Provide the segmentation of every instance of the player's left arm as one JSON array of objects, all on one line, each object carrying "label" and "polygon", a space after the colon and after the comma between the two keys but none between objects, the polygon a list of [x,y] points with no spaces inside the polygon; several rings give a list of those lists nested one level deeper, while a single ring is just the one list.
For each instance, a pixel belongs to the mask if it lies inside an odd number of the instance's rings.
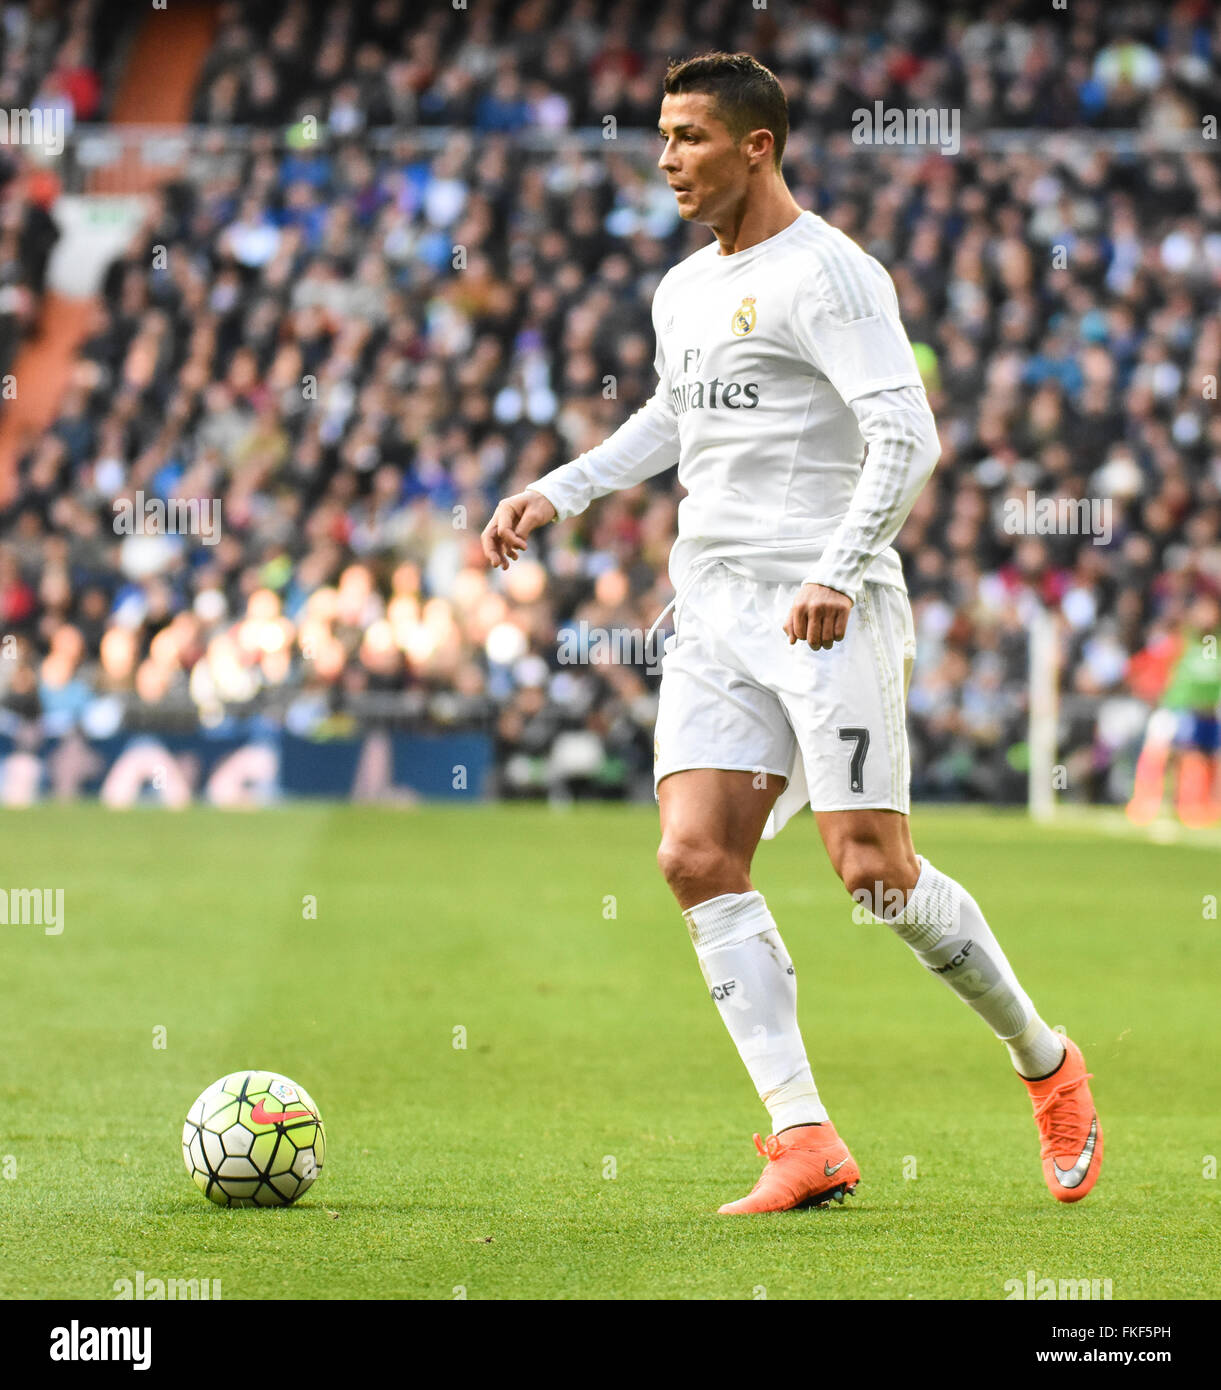
[{"label": "player's left arm", "polygon": [[875,261],[867,260],[856,275],[846,275],[841,266],[834,277],[808,276],[799,287],[795,308],[798,339],[811,362],[824,372],[856,417],[867,448],[862,471],[849,506],[797,596],[784,628],[791,644],[805,640],[813,648],[829,649],[843,637],[869,565],[897,536],[941,454],[935,425],[911,347],[899,318],[897,302],[889,277]]},{"label": "player's left arm", "polygon": [[868,446],[862,472],[849,507],[797,597],[785,627],[791,644],[802,639],[815,648],[828,649],[845,635],[849,613],[859,595],[868,565],[896,538],[941,454],[933,416],[922,387],[907,386],[888,389],[850,402]]}]

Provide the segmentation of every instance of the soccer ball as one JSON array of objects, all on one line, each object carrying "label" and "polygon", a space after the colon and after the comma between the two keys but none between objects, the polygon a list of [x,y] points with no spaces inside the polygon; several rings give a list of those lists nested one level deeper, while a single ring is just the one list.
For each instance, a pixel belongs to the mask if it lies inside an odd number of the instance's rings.
[{"label": "soccer ball", "polygon": [[265,1071],[244,1071],[225,1076],[206,1089],[190,1108],[182,1137],[183,1156],[188,1172],[205,1196],[217,1204],[242,1207],[290,1205],[308,1189],[322,1170],[325,1152],[324,1125],[317,1107],[305,1090],[281,1075]]}]

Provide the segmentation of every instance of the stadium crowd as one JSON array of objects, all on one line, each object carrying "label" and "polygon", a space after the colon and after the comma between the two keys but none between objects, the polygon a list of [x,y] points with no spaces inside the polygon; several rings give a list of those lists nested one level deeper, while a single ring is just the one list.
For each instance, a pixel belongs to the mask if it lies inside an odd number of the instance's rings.
[{"label": "stadium crowd", "polygon": [[[680,490],[671,471],[540,533],[509,572],[487,571],[477,538],[496,501],[604,438],[653,392],[650,296],[664,270],[710,237],[681,223],[646,145],[567,135],[573,126],[652,127],[666,58],[713,47],[747,48],[783,76],[793,117],[786,176],[796,199],[857,239],[891,271],[938,422],[943,458],[900,537],[920,649],[909,700],[915,795],[1001,799],[1023,795],[1028,628],[1038,605],[1057,612],[1064,640],[1062,745],[1071,795],[1124,799],[1149,706],[1127,683],[1129,662],[1201,593],[1221,593],[1221,314],[1221,186],[1215,154],[1056,142],[1057,128],[1197,133],[1217,85],[1208,54],[1221,48],[1211,6],[1075,3],[1064,13],[1002,0],[965,18],[926,4],[788,7],[786,17],[722,3],[419,6],[392,0],[318,7],[289,3],[229,5],[195,101],[201,126],[252,125],[239,159],[205,158],[153,200],[140,236],[108,272],[96,330],[84,346],[53,429],[21,459],[19,488],[0,514],[0,633],[16,635],[16,657],[0,662],[4,727],[221,726],[256,712],[319,738],[376,718],[416,727],[493,729],[504,793],[555,789],[650,795],[658,648],[609,661],[592,633],[643,633],[672,594],[665,568]],[[852,110],[874,102],[962,107],[965,141],[959,154],[853,144]],[[114,505],[161,498],[220,504],[215,536],[116,532]],[[1105,533],[1024,534],[1009,518],[1030,496],[1103,500]],[[972,130],[1036,126],[1040,134],[1002,152],[971,141]],[[455,126],[433,150],[413,128]]]},{"label": "stadium crowd", "polygon": [[7,4],[0,15],[0,109],[6,122],[0,146],[0,377],[9,372],[22,339],[34,329],[45,284],[47,262],[60,233],[51,211],[61,185],[53,169],[28,161],[8,125],[16,112],[38,112],[43,120],[58,110],[68,132],[77,121],[94,121],[102,110],[103,83],[93,55],[107,56],[111,48],[97,12],[97,0],[75,0],[67,7],[52,0],[33,0],[27,5]]}]

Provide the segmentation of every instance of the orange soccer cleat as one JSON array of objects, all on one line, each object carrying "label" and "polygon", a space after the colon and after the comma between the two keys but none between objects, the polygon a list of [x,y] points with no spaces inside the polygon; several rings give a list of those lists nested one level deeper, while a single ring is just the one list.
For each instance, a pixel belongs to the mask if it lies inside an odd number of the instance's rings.
[{"label": "orange soccer cleat", "polygon": [[1176,808],[1180,821],[1187,827],[1205,827],[1215,823],[1221,812],[1213,798],[1214,758],[1208,754],[1193,749],[1181,753],[1176,794]]},{"label": "orange soccer cleat", "polygon": [[1033,1081],[1022,1078],[1032,1099],[1034,1115],[1041,1137],[1041,1156],[1045,1180],[1053,1195],[1061,1202],[1075,1202],[1086,1196],[1097,1182],[1103,1157],[1103,1135],[1088,1083],[1092,1074],[1086,1071],[1083,1057],[1076,1044],[1065,1037],[1065,1058],[1058,1069],[1046,1078]]},{"label": "orange soccer cleat", "polygon": [[833,1200],[842,1204],[844,1196],[855,1191],[861,1171],[829,1121],[818,1125],[796,1126],[778,1135],[769,1135],[765,1144],[757,1133],[754,1137],[756,1148],[769,1162],[748,1197],[720,1206],[718,1214],[751,1214],[787,1210],[810,1206],[825,1207]]},{"label": "orange soccer cleat", "polygon": [[1126,808],[1126,815],[1134,824],[1142,826],[1151,824],[1160,813],[1164,797],[1166,772],[1170,751],[1168,745],[1154,744],[1143,747],[1137,762],[1133,795]]}]

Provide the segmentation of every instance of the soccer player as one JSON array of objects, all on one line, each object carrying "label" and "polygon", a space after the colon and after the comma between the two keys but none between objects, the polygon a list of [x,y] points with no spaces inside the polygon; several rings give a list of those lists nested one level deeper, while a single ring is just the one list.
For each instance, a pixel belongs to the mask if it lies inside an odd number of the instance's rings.
[{"label": "soccer player", "polygon": [[1131,674],[1152,675],[1159,664],[1165,667],[1168,677],[1156,708],[1149,718],[1145,740],[1136,766],[1134,792],[1126,810],[1129,818],[1138,825],[1150,824],[1161,812],[1168,765],[1177,761],[1176,805],[1181,823],[1194,827],[1209,826],[1221,818],[1216,786],[1221,732],[1217,714],[1221,701],[1221,664],[1218,660],[1218,643],[1221,639],[1221,606],[1212,594],[1203,594],[1194,599],[1176,634],[1159,639],[1131,662]]},{"label": "soccer player", "polygon": [[913,849],[908,823],[910,779],[904,696],[914,650],[913,623],[894,540],[941,452],[932,417],[888,273],[845,235],[794,202],[780,170],[788,129],[787,102],[774,74],[747,54],[707,54],[669,67],[660,108],[660,164],[684,220],[711,227],[715,239],[665,274],[653,299],[656,394],[605,441],[499,504],[481,539],[488,562],[506,569],[537,526],[579,514],[593,500],[674,466],[685,490],[670,560],[675,633],[666,639],[656,725],[655,786],[662,824],[658,861],[683,913],[704,978],[771,1120],[772,1135],[754,1142],[767,1163],[751,1194],[718,1209],[727,1214],[768,1212],[844,1200],[861,1174],[820,1099],[798,1027],[794,967],[767,904],[748,878],[755,848],[809,802],[834,869],[846,887],[1001,1039],[1032,1100],[1047,1185],[1061,1202],[1082,1199],[1097,1181],[1104,1145],[1081,1051],[1039,1017],[972,895]]}]

